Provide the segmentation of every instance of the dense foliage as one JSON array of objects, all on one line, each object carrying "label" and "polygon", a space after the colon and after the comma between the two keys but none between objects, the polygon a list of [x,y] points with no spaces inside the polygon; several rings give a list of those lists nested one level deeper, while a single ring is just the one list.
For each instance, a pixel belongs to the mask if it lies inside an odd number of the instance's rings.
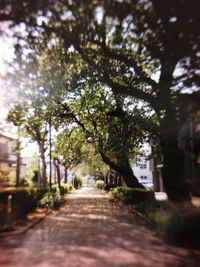
[{"label": "dense foliage", "polygon": [[96,187],[99,189],[104,189],[105,185],[105,182],[102,180],[97,180],[96,183]]},{"label": "dense foliage", "polygon": [[113,189],[112,193],[113,197],[122,201],[127,204],[135,204],[151,201],[154,199],[154,193],[151,191],[145,189],[137,188],[119,187],[117,187]]},{"label": "dense foliage", "polygon": [[[84,85],[89,85],[89,89],[93,89],[98,97],[98,86],[102,85],[105,95],[107,90],[112,91],[116,99],[115,105],[106,113],[113,118],[111,127],[112,137],[108,138],[106,146],[112,145],[111,152],[121,151],[111,159],[105,152],[102,142],[98,146],[98,151],[107,164],[123,174],[128,186],[140,186],[130,169],[129,156],[130,138],[124,139],[123,135],[119,135],[121,131],[126,135],[132,122],[157,137],[162,150],[163,158],[163,167],[162,174],[165,188],[170,199],[175,201],[189,199],[189,191],[185,182],[184,163],[185,153],[179,146],[178,139],[180,130],[189,115],[196,111],[199,107],[199,94],[196,90],[199,85],[199,58],[200,49],[199,45],[200,31],[198,26],[199,22],[199,1],[180,0],[166,1],[150,0],[142,1],[138,0],[124,1],[109,0],[67,1],[36,1],[26,0],[22,3],[18,0],[2,1],[1,2],[0,21],[12,21],[13,25],[25,25],[26,31],[20,31],[19,27],[14,29],[18,41],[16,48],[17,56],[20,63],[25,59],[31,63],[31,72],[37,68],[37,63],[41,50],[45,51],[54,46],[59,45],[64,56],[53,68],[45,68],[46,83],[55,96],[59,87],[64,93],[69,90],[73,92],[72,96],[76,98],[76,94],[82,86],[82,93],[86,89]],[[88,129],[82,121],[83,110],[79,110],[80,114],[78,116],[69,110],[68,114],[88,134]],[[123,96],[128,97],[128,102],[133,104],[127,109],[123,109]],[[63,70],[62,66],[69,62],[73,63],[70,68]],[[89,120],[91,131],[95,134],[93,121]],[[119,141],[113,147],[113,139]],[[137,111],[134,107],[135,100],[137,100]],[[48,79],[59,76],[63,78],[57,79]],[[130,121],[130,109],[133,113]],[[107,135],[109,137],[109,124]],[[105,128],[101,126],[103,133]],[[126,126],[127,131],[123,131]]]}]

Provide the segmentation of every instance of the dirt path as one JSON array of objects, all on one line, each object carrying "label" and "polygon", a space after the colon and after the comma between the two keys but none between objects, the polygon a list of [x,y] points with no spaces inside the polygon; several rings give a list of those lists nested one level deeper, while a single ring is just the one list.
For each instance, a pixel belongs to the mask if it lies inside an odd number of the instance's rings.
[{"label": "dirt path", "polygon": [[165,266],[176,267],[200,267],[200,251],[190,250],[168,245],[163,241],[154,236],[143,227],[139,227],[135,224],[133,216],[127,213],[124,207],[111,202],[106,194],[99,192],[92,188],[84,188],[68,196],[68,204],[58,212],[49,216],[42,222],[23,236],[9,237],[0,240],[0,267],[23,267],[27,266],[48,267],[108,267],[112,266],[137,267],[161,267]]}]

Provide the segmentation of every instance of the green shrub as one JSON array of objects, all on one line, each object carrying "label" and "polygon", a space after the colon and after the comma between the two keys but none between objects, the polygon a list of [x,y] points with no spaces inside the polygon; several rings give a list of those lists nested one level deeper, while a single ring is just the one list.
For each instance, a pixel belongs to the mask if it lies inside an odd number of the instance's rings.
[{"label": "green shrub", "polygon": [[80,189],[82,186],[82,179],[80,177],[76,176],[73,178],[73,184],[75,189]]},{"label": "green shrub", "polygon": [[130,204],[136,204],[147,201],[152,200],[154,197],[154,195],[152,191],[148,191],[147,189],[133,188],[125,187],[121,186],[123,187],[117,187],[113,189],[112,194],[114,198],[121,200],[125,203]]},{"label": "green shrub", "polygon": [[96,183],[96,187],[99,189],[104,189],[105,185],[104,181],[102,180],[97,180]]},{"label": "green shrub", "polygon": [[63,194],[66,194],[70,192],[70,190],[71,192],[70,187],[68,183],[62,183],[61,186],[63,189]]},{"label": "green shrub", "polygon": [[60,193],[62,195],[66,194],[70,192],[70,188],[69,184],[65,183],[62,183],[59,190],[59,186],[57,185],[52,185],[51,190],[51,192],[56,193]]},{"label": "green shrub", "polygon": [[54,192],[50,191],[46,193],[43,198],[39,201],[38,206],[43,208],[52,209],[56,209],[60,207],[64,202],[64,198],[57,192]]},{"label": "green shrub", "polygon": [[51,192],[53,193],[57,193],[59,189],[58,187],[59,186],[55,184],[51,186]]},{"label": "green shrub", "polygon": [[28,181],[24,178],[23,177],[20,181],[20,186],[23,187],[28,187],[29,185]]},{"label": "green shrub", "polygon": [[111,191],[115,188],[116,188],[116,185],[112,184],[107,184],[106,186],[105,184],[104,190],[108,192]]},{"label": "green shrub", "polygon": [[28,213],[34,211],[37,206],[38,200],[42,198],[45,192],[45,190],[44,189],[40,189],[29,187],[22,187],[18,188],[13,188],[5,189],[0,191],[0,201],[1,203],[6,205],[7,207],[8,196],[11,195],[12,197],[12,213],[11,215],[12,219],[16,219],[25,218]]}]

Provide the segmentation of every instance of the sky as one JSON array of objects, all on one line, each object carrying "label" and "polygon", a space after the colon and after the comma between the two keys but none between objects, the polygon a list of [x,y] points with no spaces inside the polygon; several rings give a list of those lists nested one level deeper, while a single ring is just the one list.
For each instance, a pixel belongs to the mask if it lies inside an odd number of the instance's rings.
[{"label": "sky", "polygon": [[[6,119],[7,114],[8,110],[4,102],[5,102],[5,89],[4,85],[5,81],[4,80],[6,77],[6,71],[7,67],[6,62],[11,62],[14,55],[14,51],[13,46],[14,42],[12,38],[10,36],[6,36],[4,32],[4,28],[8,27],[7,26],[1,23],[0,27],[0,31],[4,33],[0,35],[0,121]],[[34,153],[38,153],[37,143],[30,143],[28,139],[24,139],[22,142],[23,149],[22,151],[22,155],[26,157],[32,156]],[[13,128],[13,133],[16,132],[14,126]]]},{"label": "sky", "polygon": [[6,61],[10,62],[12,59],[14,55],[13,43],[13,39],[11,37],[6,35],[5,32],[6,27],[7,27],[5,23],[1,23],[0,28],[1,33],[0,34],[0,112],[0,120],[3,119],[5,119],[7,113],[7,109],[4,106],[4,99],[5,101],[4,92],[5,88],[4,87],[4,80],[6,76],[6,70],[7,66],[6,65]]}]

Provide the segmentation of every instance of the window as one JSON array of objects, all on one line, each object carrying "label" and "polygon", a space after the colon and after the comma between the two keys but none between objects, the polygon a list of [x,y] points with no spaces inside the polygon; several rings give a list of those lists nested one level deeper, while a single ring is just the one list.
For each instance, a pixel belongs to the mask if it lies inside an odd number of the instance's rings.
[{"label": "window", "polygon": [[145,164],[139,164],[140,169],[146,169],[147,165]]},{"label": "window", "polygon": [[147,178],[147,176],[140,176],[141,181],[142,180],[146,180]]}]

